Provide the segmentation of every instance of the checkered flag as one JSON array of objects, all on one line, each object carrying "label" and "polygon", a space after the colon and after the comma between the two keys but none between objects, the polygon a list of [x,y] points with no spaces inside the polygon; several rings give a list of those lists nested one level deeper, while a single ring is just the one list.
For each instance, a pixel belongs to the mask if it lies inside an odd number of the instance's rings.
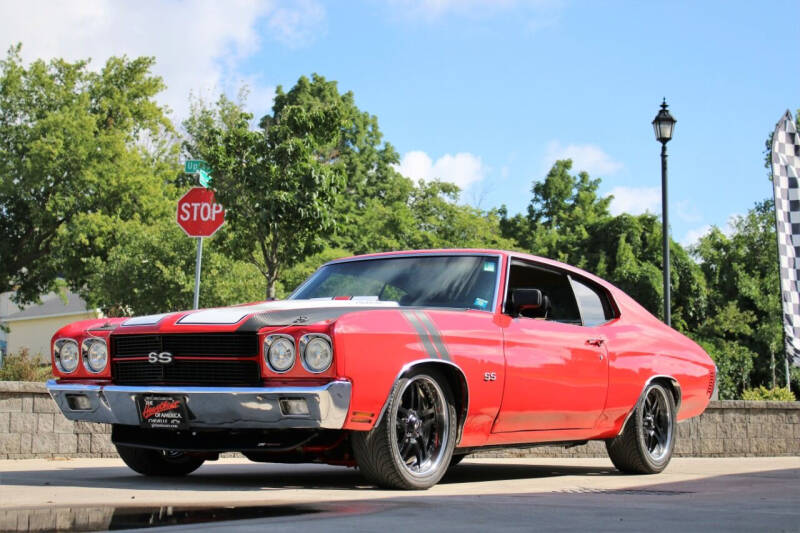
[{"label": "checkered flag", "polygon": [[786,355],[793,364],[800,366],[800,187],[798,183],[798,174],[800,174],[800,140],[791,114],[788,110],[778,123],[773,135],[771,151],[772,170],[779,258],[780,279],[783,310],[783,320]]}]

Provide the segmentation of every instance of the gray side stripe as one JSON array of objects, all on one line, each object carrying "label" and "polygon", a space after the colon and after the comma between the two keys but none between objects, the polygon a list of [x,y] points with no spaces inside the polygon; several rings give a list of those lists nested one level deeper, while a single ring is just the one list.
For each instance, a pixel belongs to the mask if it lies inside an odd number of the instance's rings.
[{"label": "gray side stripe", "polygon": [[442,359],[450,361],[451,359],[439,331],[427,314],[423,311],[418,311],[417,316],[428,330],[435,345]]},{"label": "gray side stripe", "polygon": [[403,314],[412,325],[417,332],[430,358],[437,359],[437,354],[425,329],[417,317],[410,311],[403,311]]}]

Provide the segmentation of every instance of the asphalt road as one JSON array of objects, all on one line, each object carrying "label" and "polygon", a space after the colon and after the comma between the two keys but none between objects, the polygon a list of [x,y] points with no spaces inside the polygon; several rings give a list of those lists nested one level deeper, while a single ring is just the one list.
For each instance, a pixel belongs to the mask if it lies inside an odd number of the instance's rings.
[{"label": "asphalt road", "polygon": [[132,473],[118,460],[104,459],[0,461],[0,531],[53,530],[96,530],[150,527],[149,531],[211,530],[260,531],[275,529],[282,531],[420,531],[643,531],[647,530],[702,531],[800,531],[800,457],[763,458],[675,459],[665,472],[656,476],[624,476],[616,472],[607,459],[467,459],[432,490],[417,492],[386,491],[367,485],[353,469],[313,465],[270,465],[230,459],[207,464],[189,477],[175,480],[145,478]]}]

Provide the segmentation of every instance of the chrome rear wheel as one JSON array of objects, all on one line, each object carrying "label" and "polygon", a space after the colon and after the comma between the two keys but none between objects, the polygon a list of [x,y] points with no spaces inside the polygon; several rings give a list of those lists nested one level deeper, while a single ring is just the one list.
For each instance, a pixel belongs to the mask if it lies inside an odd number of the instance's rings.
[{"label": "chrome rear wheel", "polygon": [[673,429],[673,422],[672,405],[667,397],[669,393],[662,387],[655,387],[648,390],[640,414],[642,418],[640,435],[643,440],[643,444],[652,460],[656,462],[662,461],[672,451]]}]

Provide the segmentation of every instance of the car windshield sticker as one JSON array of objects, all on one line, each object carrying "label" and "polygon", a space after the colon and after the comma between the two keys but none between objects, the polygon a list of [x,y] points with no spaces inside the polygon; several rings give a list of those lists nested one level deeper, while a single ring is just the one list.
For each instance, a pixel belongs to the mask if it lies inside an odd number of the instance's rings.
[{"label": "car windshield sticker", "polygon": [[483,271],[488,272],[495,272],[496,267],[496,263],[493,261],[485,261],[483,265]]},{"label": "car windshield sticker", "polygon": [[485,309],[488,305],[488,301],[484,299],[477,297],[479,298],[475,298],[473,305],[481,309]]}]

